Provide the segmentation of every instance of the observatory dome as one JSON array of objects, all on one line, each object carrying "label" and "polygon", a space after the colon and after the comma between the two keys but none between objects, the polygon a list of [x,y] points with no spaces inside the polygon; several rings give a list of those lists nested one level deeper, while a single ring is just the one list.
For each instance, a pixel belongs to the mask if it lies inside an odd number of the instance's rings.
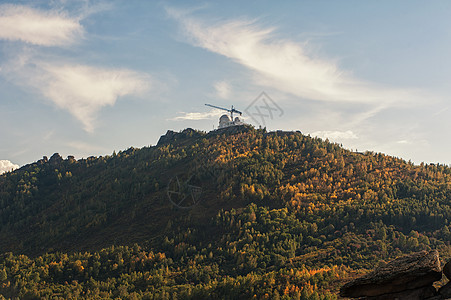
[{"label": "observatory dome", "polygon": [[224,114],[224,115],[221,116],[219,120],[219,128],[222,128],[230,126],[231,120],[229,116]]},{"label": "observatory dome", "polygon": [[223,121],[231,122],[229,121],[231,121],[229,116],[225,114],[220,117],[220,122]]}]

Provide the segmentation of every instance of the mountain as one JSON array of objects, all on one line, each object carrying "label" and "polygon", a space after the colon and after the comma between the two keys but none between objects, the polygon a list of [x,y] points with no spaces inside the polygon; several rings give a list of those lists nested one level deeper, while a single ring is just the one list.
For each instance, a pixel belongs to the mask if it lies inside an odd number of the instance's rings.
[{"label": "mountain", "polygon": [[268,132],[245,126],[240,126],[205,133],[189,129],[179,132],[168,131],[155,146],[138,149],[132,148],[107,156],[75,160],[72,156],[65,159],[56,154],[0,176],[0,293],[6,297],[43,298],[57,294],[65,298],[128,298],[168,299],[265,298],[335,299],[338,285],[386,260],[419,250],[438,249],[442,258],[450,258],[451,169],[445,165],[431,164],[414,165],[401,159],[371,152],[359,153],[343,149],[340,145],[294,132]]}]

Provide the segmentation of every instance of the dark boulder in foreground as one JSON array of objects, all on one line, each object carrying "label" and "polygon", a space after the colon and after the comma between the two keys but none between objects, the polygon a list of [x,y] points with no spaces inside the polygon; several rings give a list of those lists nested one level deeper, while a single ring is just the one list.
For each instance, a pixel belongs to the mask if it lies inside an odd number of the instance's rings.
[{"label": "dark boulder in foreground", "polygon": [[432,285],[433,282],[441,279],[442,275],[438,251],[434,250],[429,252],[423,251],[399,258],[377,268],[365,276],[356,279],[344,285],[340,291],[340,296],[353,298],[380,299],[388,300],[389,299],[425,299],[435,296],[436,292]]},{"label": "dark boulder in foreground", "polygon": [[439,294],[442,298],[443,299],[450,299],[451,297],[451,282],[449,282],[438,290]]},{"label": "dark boulder in foreground", "polygon": [[433,298],[437,295],[436,289],[432,285],[428,285],[428,286],[415,289],[410,289],[395,293],[385,294],[377,296],[371,297],[365,297],[362,299],[371,300],[421,300],[425,299],[432,300],[440,300],[442,299],[439,295],[437,299]]},{"label": "dark boulder in foreground", "polygon": [[447,279],[451,280],[451,261],[449,261],[444,265],[443,269],[443,273],[447,278]]}]

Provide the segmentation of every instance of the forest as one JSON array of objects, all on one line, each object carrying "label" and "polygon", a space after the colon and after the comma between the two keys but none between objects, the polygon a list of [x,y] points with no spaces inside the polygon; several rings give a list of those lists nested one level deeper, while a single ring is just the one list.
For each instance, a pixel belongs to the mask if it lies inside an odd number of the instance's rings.
[{"label": "forest", "polygon": [[[64,158],[56,153],[0,177],[0,299],[324,299],[338,299],[337,292],[342,284],[393,258],[420,250],[437,249],[444,260],[451,258],[450,233],[451,207],[451,168],[441,164],[419,164],[374,152],[353,152],[329,141],[304,135],[300,132],[274,132],[243,126],[232,130],[220,130],[207,133],[190,129],[179,132],[168,131],[154,147],[132,148],[110,155],[77,160],[71,156]],[[171,197],[174,182],[182,182],[179,191],[180,202]]]}]

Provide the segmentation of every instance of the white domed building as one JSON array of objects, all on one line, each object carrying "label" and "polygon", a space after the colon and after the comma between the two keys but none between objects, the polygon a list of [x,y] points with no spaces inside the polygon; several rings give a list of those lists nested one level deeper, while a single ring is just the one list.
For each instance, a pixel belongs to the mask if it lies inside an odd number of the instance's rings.
[{"label": "white domed building", "polygon": [[241,117],[242,113],[242,112],[235,109],[232,104],[231,109],[224,108],[209,104],[204,104],[207,106],[222,110],[224,110],[230,112],[230,117],[226,114],[222,115],[219,120],[219,124],[218,129],[221,129],[229,127],[236,126],[245,125],[245,123],[238,117],[233,118],[233,113],[238,113]]},{"label": "white domed building", "polygon": [[219,124],[218,129],[225,128],[233,125],[233,123],[228,115],[225,114],[221,116],[219,120]]},{"label": "white domed building", "polygon": [[227,115],[225,114],[221,116],[219,120],[219,124],[218,129],[220,129],[233,126],[244,125],[245,123],[241,121],[242,120],[238,117],[234,117],[236,118],[232,121],[230,117]]},{"label": "white domed building", "polygon": [[235,119],[233,123],[235,124],[233,125],[243,125],[244,123],[244,121],[243,123],[239,117],[235,117]]}]

